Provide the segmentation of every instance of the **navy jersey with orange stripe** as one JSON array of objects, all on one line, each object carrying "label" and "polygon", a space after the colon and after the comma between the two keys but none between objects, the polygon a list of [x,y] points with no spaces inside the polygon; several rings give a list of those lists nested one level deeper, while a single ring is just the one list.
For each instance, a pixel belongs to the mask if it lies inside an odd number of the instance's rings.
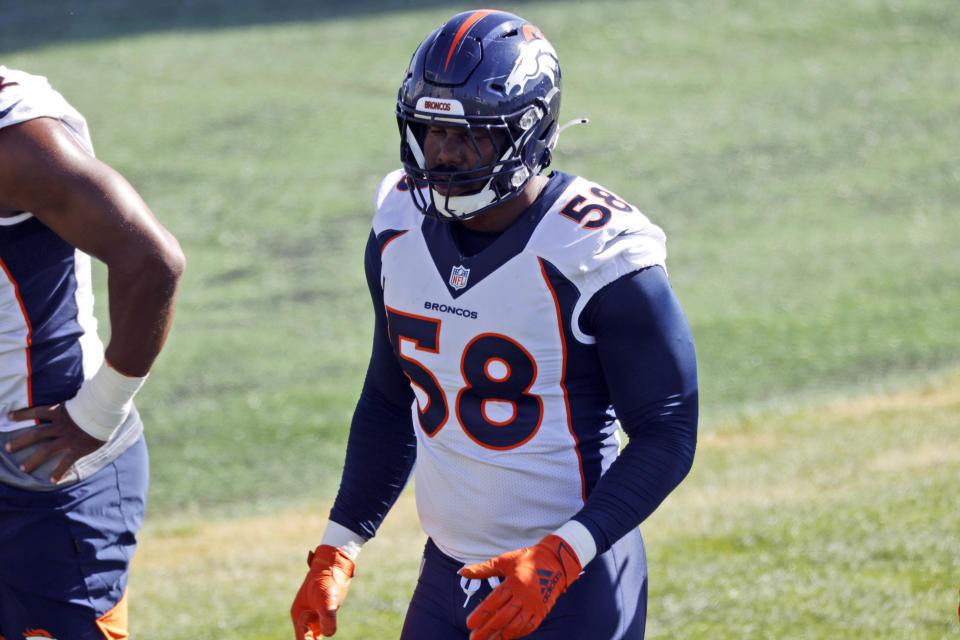
[{"label": "navy jersey with orange stripe", "polygon": [[[463,562],[476,562],[534,543],[573,517],[589,528],[601,552],[645,518],[685,475],[692,461],[696,435],[697,391],[695,363],[689,328],[666,279],[664,234],[641,213],[598,183],[555,172],[534,205],[507,230],[491,238],[463,237],[463,228],[422,216],[412,203],[401,172],[386,177],[377,197],[377,210],[367,254],[367,276],[377,313],[373,357],[353,422],[343,480],[330,518],[367,537],[373,534],[416,462],[417,507],[423,528],[442,552]],[[631,439],[619,457],[618,427],[622,426]],[[472,241],[486,245],[470,251]]]},{"label": "navy jersey with orange stripe", "polygon": [[[12,343],[11,329],[18,325],[24,350],[16,359],[22,362],[26,397],[22,398],[20,406],[51,404],[73,396],[83,379],[82,352],[78,338],[86,332],[78,319],[82,317],[78,306],[83,303],[77,299],[78,282],[75,261],[75,249],[32,216],[11,224],[4,224],[9,219],[0,219],[0,266],[3,278],[0,289],[6,299],[4,307],[11,311],[3,338]],[[4,397],[4,411],[18,408],[16,398]],[[10,378],[19,367],[7,365],[4,372]]]}]

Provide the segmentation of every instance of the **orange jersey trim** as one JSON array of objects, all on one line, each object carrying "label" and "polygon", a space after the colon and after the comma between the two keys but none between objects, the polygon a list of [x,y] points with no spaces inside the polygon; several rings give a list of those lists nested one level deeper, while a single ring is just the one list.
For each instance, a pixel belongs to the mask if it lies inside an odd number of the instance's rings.
[{"label": "orange jersey trim", "polygon": [[555,307],[560,341],[562,348],[562,357],[560,386],[563,392],[563,399],[566,412],[567,426],[569,432],[575,443],[574,449],[577,456],[581,483],[581,496],[584,503],[586,502],[586,481],[584,475],[583,462],[578,439],[574,431],[572,423],[568,392],[565,383],[567,367],[567,349],[560,304],[556,292],[551,284],[542,259],[538,257],[544,282],[552,297]]},{"label": "orange jersey trim", "polygon": [[389,238],[383,245],[380,252],[381,256],[382,256],[386,249],[389,244],[395,240],[408,232],[410,230],[404,230]]},{"label": "orange jersey trim", "polygon": [[28,314],[21,296],[19,286],[4,262],[0,259],[0,266],[14,290],[15,296],[17,300],[27,328],[25,355],[27,375],[27,386],[28,406],[33,406],[32,389],[32,365],[30,353],[30,349],[32,345],[32,325]]}]

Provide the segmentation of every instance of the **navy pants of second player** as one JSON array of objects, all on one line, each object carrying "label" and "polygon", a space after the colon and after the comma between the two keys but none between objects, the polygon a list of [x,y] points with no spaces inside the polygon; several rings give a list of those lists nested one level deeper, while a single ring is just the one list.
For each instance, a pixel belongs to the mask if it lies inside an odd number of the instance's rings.
[{"label": "navy pants of second player", "polygon": [[127,637],[125,596],[129,563],[136,545],[135,535],[143,522],[148,480],[148,456],[143,437],[110,464],[86,479],[63,488],[50,491],[28,491],[0,484],[0,636],[12,640],[31,637],[54,638],[58,640],[98,640]]},{"label": "navy pants of second player", "polygon": [[[644,637],[647,596],[647,571],[644,545],[639,529],[635,529],[587,565],[583,573],[557,601],[554,607],[536,631],[524,638],[535,640],[640,640]],[[419,580],[409,605],[400,640],[466,640],[469,635],[465,620],[473,610],[496,586],[497,580],[466,580],[456,573],[465,565],[441,552],[432,541],[428,539],[424,552]]]}]

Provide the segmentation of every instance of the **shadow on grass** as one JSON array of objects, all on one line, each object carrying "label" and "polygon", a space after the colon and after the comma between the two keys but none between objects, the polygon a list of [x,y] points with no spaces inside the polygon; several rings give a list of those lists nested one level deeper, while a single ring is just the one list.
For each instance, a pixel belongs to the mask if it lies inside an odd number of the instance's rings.
[{"label": "shadow on grass", "polygon": [[[423,8],[438,8],[451,5],[450,0],[3,0],[0,21],[0,53],[36,48],[55,43],[90,40],[159,31],[178,30],[200,30],[260,24],[326,20]],[[459,5],[451,14],[470,6]],[[478,8],[487,4],[479,0],[475,3]]]}]

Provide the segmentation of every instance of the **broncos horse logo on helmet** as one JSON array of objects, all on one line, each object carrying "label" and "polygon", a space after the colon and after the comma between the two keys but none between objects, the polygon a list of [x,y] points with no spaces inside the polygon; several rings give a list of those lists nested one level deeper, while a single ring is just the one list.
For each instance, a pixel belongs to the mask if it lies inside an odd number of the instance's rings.
[{"label": "broncos horse logo on helmet", "polygon": [[559,66],[556,54],[549,42],[540,35],[520,45],[521,51],[504,85],[505,90],[509,95],[517,92],[522,93],[529,82],[538,82],[540,77],[544,74],[549,74],[552,78],[555,85],[559,86],[560,74]]},{"label": "broncos horse logo on helmet", "polygon": [[[516,15],[491,9],[459,13],[424,39],[413,55],[398,95],[396,112],[401,138],[401,160],[410,182],[422,187],[409,189],[415,203],[425,215],[449,220],[470,218],[517,196],[531,178],[549,165],[557,138],[562,78],[556,52],[537,27]],[[422,144],[429,126],[463,126],[473,135],[485,135],[502,141],[492,163],[462,171],[427,167]],[[470,185],[469,191],[457,190],[458,196],[448,187]],[[441,185],[448,186],[442,193],[434,187]]]}]

